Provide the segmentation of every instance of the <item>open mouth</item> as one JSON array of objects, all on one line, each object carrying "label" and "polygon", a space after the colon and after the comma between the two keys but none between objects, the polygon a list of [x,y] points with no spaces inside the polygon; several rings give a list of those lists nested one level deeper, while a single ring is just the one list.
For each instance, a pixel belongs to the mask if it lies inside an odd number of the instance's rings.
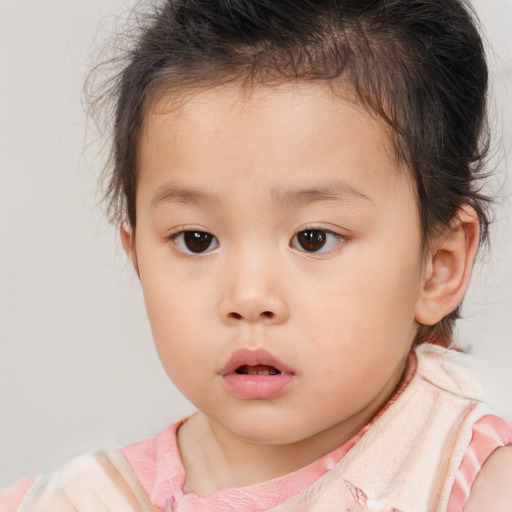
[{"label": "open mouth", "polygon": [[223,376],[230,374],[239,375],[259,376],[294,375],[293,369],[264,349],[260,349],[252,350],[243,348],[235,351],[225,366],[219,373]]},{"label": "open mouth", "polygon": [[246,375],[260,375],[264,376],[279,375],[282,373],[280,370],[272,366],[266,365],[256,365],[252,366],[248,365],[242,365],[235,370],[235,374]]},{"label": "open mouth", "polygon": [[219,373],[225,386],[229,393],[238,398],[253,400],[266,400],[276,398],[281,395],[295,383],[295,372],[291,367],[264,349],[251,350],[246,348],[242,348],[235,351],[224,367]]}]

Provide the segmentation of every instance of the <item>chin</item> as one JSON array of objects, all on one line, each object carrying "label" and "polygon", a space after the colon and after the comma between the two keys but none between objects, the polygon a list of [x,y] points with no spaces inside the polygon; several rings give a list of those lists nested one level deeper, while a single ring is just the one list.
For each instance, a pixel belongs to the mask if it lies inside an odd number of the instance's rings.
[{"label": "chin", "polygon": [[300,441],[310,436],[297,429],[297,424],[282,425],[275,422],[262,420],[263,421],[247,421],[241,423],[237,421],[236,424],[230,424],[225,426],[220,422],[220,426],[227,432],[233,436],[245,442],[259,444],[273,444],[277,445],[292,444]]}]

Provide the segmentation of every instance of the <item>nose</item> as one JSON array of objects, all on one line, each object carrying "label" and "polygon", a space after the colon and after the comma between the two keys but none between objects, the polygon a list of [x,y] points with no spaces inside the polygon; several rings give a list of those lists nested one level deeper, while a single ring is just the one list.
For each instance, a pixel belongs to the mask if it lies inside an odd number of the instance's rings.
[{"label": "nose", "polygon": [[289,305],[284,296],[284,291],[281,286],[283,280],[276,276],[277,272],[269,267],[263,268],[259,265],[252,265],[248,262],[244,265],[237,265],[230,268],[230,274],[224,294],[219,304],[218,309],[221,320],[227,325],[238,325],[244,322],[252,324],[259,323],[273,325],[281,324],[287,321],[289,317]]}]

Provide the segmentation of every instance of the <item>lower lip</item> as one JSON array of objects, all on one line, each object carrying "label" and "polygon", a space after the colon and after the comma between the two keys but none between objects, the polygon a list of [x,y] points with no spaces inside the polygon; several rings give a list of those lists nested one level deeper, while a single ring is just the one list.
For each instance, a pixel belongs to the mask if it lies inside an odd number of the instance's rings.
[{"label": "lower lip", "polygon": [[291,382],[293,378],[292,374],[283,373],[275,375],[255,375],[239,374],[234,372],[223,376],[224,382],[230,392],[237,397],[247,399],[267,399],[275,397],[282,393]]}]

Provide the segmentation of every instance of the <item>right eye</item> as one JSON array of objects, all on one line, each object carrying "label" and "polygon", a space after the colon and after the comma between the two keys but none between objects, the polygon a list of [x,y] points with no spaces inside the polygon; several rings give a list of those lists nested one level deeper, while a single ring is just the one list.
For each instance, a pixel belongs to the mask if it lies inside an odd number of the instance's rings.
[{"label": "right eye", "polygon": [[218,247],[219,245],[217,238],[209,232],[188,230],[190,231],[183,231],[173,236],[172,238],[178,249],[182,252],[188,254],[201,254],[212,250]]}]

